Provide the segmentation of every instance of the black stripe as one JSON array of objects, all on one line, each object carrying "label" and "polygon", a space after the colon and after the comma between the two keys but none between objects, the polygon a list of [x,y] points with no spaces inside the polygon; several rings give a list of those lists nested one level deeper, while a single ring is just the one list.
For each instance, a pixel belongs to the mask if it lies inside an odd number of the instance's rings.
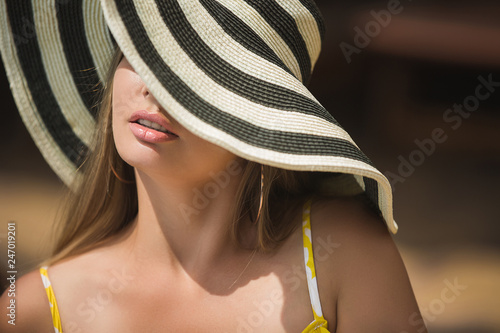
[{"label": "black stripe", "polygon": [[222,111],[205,101],[188,87],[164,62],[149,39],[146,32],[137,15],[133,2],[125,0],[116,0],[116,6],[127,30],[140,56],[164,87],[184,107],[201,120],[227,133],[240,140],[256,146],[280,152],[296,154],[342,156],[372,164],[368,158],[352,144],[348,141],[340,139],[311,135],[269,130],[254,125]]},{"label": "black stripe", "polygon": [[378,195],[379,197],[378,185],[377,181],[371,178],[365,177],[363,177],[363,181],[365,185],[365,192],[367,196],[370,200],[375,206],[376,208],[380,210],[379,204],[379,200]]},{"label": "black stripe", "polygon": [[262,17],[266,20],[268,24],[276,30],[281,37],[287,44],[293,53],[299,64],[301,70],[302,82],[307,83],[311,74],[311,62],[306,44],[297,26],[295,19],[284,9],[273,0],[243,0],[246,2],[257,10]]},{"label": "black stripe", "polygon": [[76,87],[84,104],[95,119],[97,115],[96,101],[97,93],[97,89],[101,88],[99,77],[92,57],[85,32],[85,24],[83,16],[83,7],[82,0],[72,0],[71,5],[56,3],[57,16],[61,40],[68,65]]},{"label": "black stripe", "polygon": [[321,40],[322,42],[324,41],[325,33],[326,29],[324,20],[322,15],[319,9],[316,4],[313,0],[299,0],[303,6],[307,8],[312,15],[316,21],[320,35]]},{"label": "black stripe", "polygon": [[36,32],[34,26],[33,10],[31,5],[31,1],[7,0],[7,9],[19,61],[34,103],[42,119],[45,126],[54,140],[63,152],[73,164],[77,167],[82,163],[81,156],[86,154],[87,148],[75,134],[63,115],[49,84],[44,68],[40,51]]},{"label": "black stripe", "polygon": [[216,82],[225,88],[247,99],[259,104],[269,107],[281,110],[301,112],[315,115],[333,123],[338,124],[328,112],[323,107],[312,100],[291,90],[263,81],[245,73],[232,66],[219,56],[208,46],[203,41],[190,24],[178,3],[176,0],[156,0],[162,18],[177,42],[196,65]]},{"label": "black stripe", "polygon": [[247,49],[270,62],[278,66],[292,75],[294,75],[273,50],[263,41],[259,35],[242,20],[225,7],[216,1],[212,0],[200,0],[200,2],[210,14],[219,24],[223,30],[235,40]]}]

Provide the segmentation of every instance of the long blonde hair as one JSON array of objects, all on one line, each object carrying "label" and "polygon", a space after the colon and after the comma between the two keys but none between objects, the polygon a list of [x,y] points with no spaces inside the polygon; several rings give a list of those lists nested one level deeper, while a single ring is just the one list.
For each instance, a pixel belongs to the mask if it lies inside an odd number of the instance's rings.
[{"label": "long blonde hair", "polygon": [[[137,214],[138,208],[134,169],[120,158],[114,144],[112,130],[112,93],[114,73],[122,58],[121,50],[117,50],[112,60],[101,94],[97,123],[91,151],[82,165],[80,173],[68,194],[57,223],[57,236],[52,256],[42,264],[51,264],[68,257],[86,252],[98,244],[102,243],[128,226]],[[257,222],[258,238],[257,248],[264,251],[270,250],[280,245],[293,231],[297,226],[290,223],[288,219],[304,200],[317,190],[316,186],[324,175],[320,172],[304,172],[287,170],[264,165],[263,169],[264,179],[262,211]],[[248,215],[254,221],[259,206],[260,196],[261,165],[248,160],[244,167],[241,181],[236,196],[236,207],[230,231],[235,241],[240,242],[240,221]]]}]

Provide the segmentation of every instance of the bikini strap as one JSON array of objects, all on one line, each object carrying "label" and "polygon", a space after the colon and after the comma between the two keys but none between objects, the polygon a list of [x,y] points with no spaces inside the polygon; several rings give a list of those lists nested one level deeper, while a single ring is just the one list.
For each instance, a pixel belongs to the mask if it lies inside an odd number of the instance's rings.
[{"label": "bikini strap", "polygon": [[303,241],[304,253],[305,267],[307,278],[308,288],[315,321],[319,321],[321,322],[325,321],[322,311],[317,283],[314,261],[311,231],[310,215],[312,198],[304,204],[303,208],[302,223]]},{"label": "bikini strap", "polygon": [[59,312],[54,292],[51,283],[49,279],[47,270],[48,266],[44,266],[40,268],[40,273],[48,299],[50,307],[54,329],[54,333],[62,333],[62,326]]}]

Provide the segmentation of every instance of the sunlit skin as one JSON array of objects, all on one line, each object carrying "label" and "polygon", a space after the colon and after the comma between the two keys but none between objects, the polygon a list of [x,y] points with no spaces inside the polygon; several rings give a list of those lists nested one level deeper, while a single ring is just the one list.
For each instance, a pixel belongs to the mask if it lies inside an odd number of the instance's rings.
[{"label": "sunlit skin", "polygon": [[[59,307],[64,332],[301,332],[312,321],[313,317],[305,275],[300,214],[288,217],[289,222],[299,226],[282,246],[268,254],[257,253],[248,266],[251,250],[237,246],[224,231],[231,221],[231,213],[241,173],[232,175],[229,183],[187,220],[178,207],[192,206],[196,191],[213,181],[212,175],[223,172],[232,161],[243,167],[245,160],[194,135],[184,128],[163,109],[124,57],[116,72],[113,93],[113,132],[116,148],[121,157],[135,169],[139,211],[130,227],[101,246],[83,254],[59,262],[48,269]],[[347,198],[314,200],[311,211],[311,220],[318,286],[324,316],[332,333],[370,332],[407,333],[425,332],[407,274],[398,251],[383,221],[363,203]],[[17,324],[15,328],[0,321],[0,332],[53,332],[48,302],[39,273],[36,269],[17,280],[18,300]],[[129,118],[138,109],[161,114],[179,136],[175,140],[159,143],[144,142],[131,133]],[[255,225],[246,219],[244,240],[248,245],[255,241]],[[0,307],[5,308],[9,299],[5,294],[0,300]]]},{"label": "sunlit skin", "polygon": [[[153,244],[153,248],[141,247],[145,261],[153,258],[156,264],[159,257],[174,263],[180,260],[185,267],[196,267],[200,275],[206,275],[205,269],[213,265],[213,261],[221,260],[230,243],[228,235],[220,232],[231,222],[229,213],[234,206],[235,194],[242,172],[238,175],[232,175],[230,183],[205,205],[202,210],[196,208],[196,195],[203,191],[205,184],[214,181],[212,177],[226,170],[232,163],[238,163],[241,171],[244,161],[235,155],[194,135],[180,125],[163,109],[124,57],[115,73],[113,92],[113,133],[117,151],[126,162],[135,168],[139,201],[138,223],[133,237],[144,237],[143,241],[146,246]],[[175,140],[156,144],[143,141],[135,137],[129,126],[129,118],[136,110],[146,110],[150,113],[158,113],[164,117],[178,136]],[[194,208],[196,213],[191,212],[190,208]]]}]

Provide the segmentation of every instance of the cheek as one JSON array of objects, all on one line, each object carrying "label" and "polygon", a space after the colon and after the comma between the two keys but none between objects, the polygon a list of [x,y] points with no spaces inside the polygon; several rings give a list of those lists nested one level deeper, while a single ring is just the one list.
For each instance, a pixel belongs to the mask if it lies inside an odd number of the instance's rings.
[{"label": "cheek", "polygon": [[136,110],[140,107],[142,100],[140,94],[140,88],[132,82],[128,82],[125,80],[120,80],[120,76],[116,76],[117,80],[115,82],[113,86],[112,104],[113,110],[113,114],[119,116],[121,115],[126,116],[130,116],[132,112]]},{"label": "cheek", "polygon": [[140,87],[135,79],[131,71],[123,68],[119,67],[115,73],[112,92],[112,125],[114,138],[116,147],[120,155],[127,144],[130,144],[130,137],[129,120],[132,113],[140,107],[142,102],[140,91]]},{"label": "cheek", "polygon": [[134,90],[127,81],[126,75],[119,75],[119,70],[115,75],[115,80],[113,85],[112,102],[112,122],[113,137],[116,149],[121,158],[126,162],[131,165],[135,164],[133,160],[134,156],[137,152],[130,151],[133,146],[133,137],[129,127],[129,118],[134,110],[134,106],[138,104],[137,98],[133,92]]},{"label": "cheek", "polygon": [[126,116],[124,108],[121,102],[121,94],[114,90],[112,100],[112,124],[113,136],[117,150],[121,154],[123,143],[123,139],[126,137],[125,132],[127,124],[125,120],[126,120]]}]

